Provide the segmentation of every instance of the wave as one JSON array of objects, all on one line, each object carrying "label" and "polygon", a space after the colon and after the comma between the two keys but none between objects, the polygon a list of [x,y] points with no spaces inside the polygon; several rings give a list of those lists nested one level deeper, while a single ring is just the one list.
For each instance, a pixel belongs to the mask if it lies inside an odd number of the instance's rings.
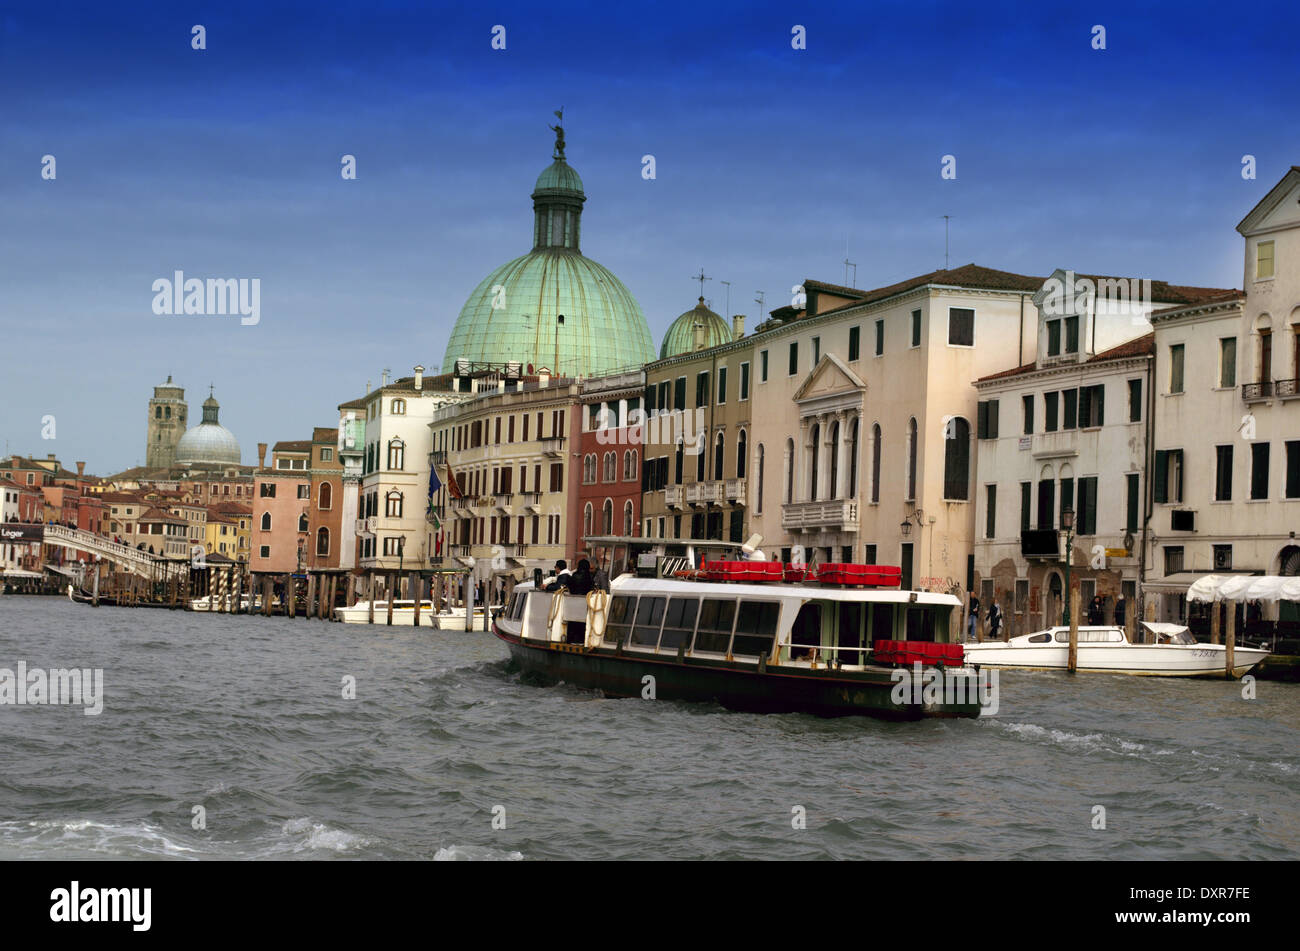
[{"label": "wave", "polygon": [[515,851],[502,851],[482,846],[460,845],[452,845],[445,847],[439,848],[433,857],[433,861],[521,861],[523,857],[522,853]]}]

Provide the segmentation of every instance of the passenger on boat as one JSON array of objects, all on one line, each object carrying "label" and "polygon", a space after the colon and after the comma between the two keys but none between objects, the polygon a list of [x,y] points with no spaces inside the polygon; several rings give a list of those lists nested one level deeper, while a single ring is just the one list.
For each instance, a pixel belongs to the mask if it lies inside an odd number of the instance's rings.
[{"label": "passenger on boat", "polygon": [[595,580],[591,568],[590,563],[586,558],[578,561],[576,570],[569,576],[568,589],[570,594],[585,596],[595,588]]},{"label": "passenger on boat", "polygon": [[557,591],[562,587],[566,587],[572,575],[567,569],[567,564],[565,560],[561,559],[556,561],[554,579],[546,585],[545,589],[548,593]]}]

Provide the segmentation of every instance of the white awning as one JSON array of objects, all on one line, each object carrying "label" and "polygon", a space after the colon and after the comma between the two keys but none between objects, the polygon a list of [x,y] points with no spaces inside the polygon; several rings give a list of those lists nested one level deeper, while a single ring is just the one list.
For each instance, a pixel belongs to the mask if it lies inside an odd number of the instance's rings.
[{"label": "white awning", "polygon": [[1300,601],[1300,576],[1216,575],[1207,575],[1189,585],[1186,597],[1188,601],[1210,602],[1223,601],[1247,601],[1256,600],[1269,602],[1288,601]]},{"label": "white awning", "polygon": [[41,572],[35,572],[27,570],[10,568],[0,572],[4,576],[9,578],[40,579],[44,577]]}]

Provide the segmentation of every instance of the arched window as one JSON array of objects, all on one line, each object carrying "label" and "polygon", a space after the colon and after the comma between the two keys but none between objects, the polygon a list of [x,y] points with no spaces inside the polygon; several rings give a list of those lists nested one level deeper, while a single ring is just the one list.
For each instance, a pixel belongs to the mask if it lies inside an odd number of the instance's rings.
[{"label": "arched window", "polygon": [[406,412],[406,401],[403,399],[398,398],[391,401],[391,413],[394,415],[404,415]]},{"label": "arched window", "polygon": [[298,532],[305,533],[309,531],[309,523],[307,513],[301,513],[298,523]]},{"label": "arched window", "polygon": [[612,500],[607,498],[603,504],[602,515],[602,531],[605,536],[612,535],[613,531],[613,507]]},{"label": "arched window", "polygon": [[394,518],[398,518],[402,517],[403,511],[403,494],[393,489],[386,496],[386,508],[385,513],[386,517]]},{"label": "arched window", "polygon": [[786,444],[784,502],[789,505],[793,499],[795,471],[795,446],[793,438],[788,438]]},{"label": "arched window", "polygon": [[810,469],[810,476],[808,497],[812,502],[818,499],[818,484],[821,431],[820,424],[814,424],[811,428]]},{"label": "arched window", "polygon": [[906,501],[912,501],[916,500],[917,458],[917,452],[918,432],[916,419],[912,416],[909,420],[908,428],[907,467],[907,488]]},{"label": "arched window", "polygon": [[828,499],[835,499],[839,497],[839,467],[838,462],[841,433],[841,426],[838,420],[832,423],[830,431],[830,453],[829,490]]},{"label": "arched window", "polygon": [[320,486],[318,498],[318,507],[322,510],[328,510],[332,508],[332,485],[328,482],[322,482]]},{"label": "arched window", "polygon": [[262,531],[272,531],[272,522],[271,515],[268,511],[262,514],[260,526]]},{"label": "arched window", "polygon": [[737,451],[736,474],[736,479],[742,479],[746,477],[747,461],[746,457],[747,453],[747,436],[746,431],[742,429],[738,434],[737,441]]},{"label": "arched window", "polygon": [[606,452],[604,459],[604,482],[613,482],[617,481],[617,452]]},{"label": "arched window", "polygon": [[954,417],[946,435],[952,437],[945,440],[944,499],[967,500],[969,496],[970,466],[970,427],[968,421],[961,417]]},{"label": "arched window", "polygon": [[765,463],[765,453],[763,444],[759,444],[757,451],[757,492],[755,497],[756,505],[756,512],[761,514],[763,510],[764,475]]},{"label": "arched window", "polygon": [[626,536],[631,536],[633,531],[634,519],[634,508],[631,499],[625,501],[624,509],[623,528],[623,534]]},{"label": "arched window", "polygon": [[713,479],[719,481],[723,479],[724,463],[725,439],[724,433],[719,431],[716,436],[715,440],[714,457],[714,470]]},{"label": "arched window", "polygon": [[880,503],[880,482],[882,447],[882,434],[880,424],[873,424],[872,435],[871,491],[871,503]]},{"label": "arched window", "polygon": [[624,481],[634,481],[636,478],[636,461],[637,455],[635,451],[629,450],[624,453],[624,466],[623,477]]},{"label": "arched window", "polygon": [[584,456],[583,465],[583,483],[590,484],[596,482],[596,477],[597,459],[595,454],[588,454]]},{"label": "arched window", "polygon": [[593,508],[591,503],[587,503],[584,508],[583,527],[584,536],[588,536],[592,534],[592,528]]},{"label": "arched window", "polygon": [[317,535],[316,554],[319,556],[328,556],[329,552],[329,529],[323,526],[318,529]]},{"label": "arched window", "polygon": [[851,425],[849,451],[849,483],[847,496],[851,499],[856,499],[858,491],[859,448],[860,436],[860,418],[855,418]]},{"label": "arched window", "polygon": [[388,464],[387,468],[390,470],[402,470],[404,466],[404,443],[399,437],[389,441],[388,448]]}]

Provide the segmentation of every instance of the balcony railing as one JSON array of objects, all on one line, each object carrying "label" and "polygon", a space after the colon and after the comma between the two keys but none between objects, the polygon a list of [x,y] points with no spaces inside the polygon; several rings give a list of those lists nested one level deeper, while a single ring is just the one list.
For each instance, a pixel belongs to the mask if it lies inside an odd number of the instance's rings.
[{"label": "balcony railing", "polygon": [[1274,381],[1262,381],[1261,382],[1242,384],[1242,400],[1247,403],[1271,399],[1274,394]]},{"label": "balcony railing", "polygon": [[746,498],[746,483],[744,479],[730,479],[725,481],[725,489],[724,493],[725,497],[728,501],[737,501],[744,502]]},{"label": "balcony railing", "polygon": [[512,497],[512,493],[496,493],[494,496],[494,506],[496,510],[500,511],[504,514],[509,514],[511,505]]},{"label": "balcony railing", "polygon": [[1276,396],[1283,399],[1292,398],[1300,395],[1300,379],[1289,379],[1287,380],[1278,380],[1274,381],[1274,391]]},{"label": "balcony railing", "polygon": [[782,524],[784,529],[790,531],[857,531],[859,526],[858,508],[856,501],[846,500],[829,500],[788,503],[783,505]]},{"label": "balcony railing", "polygon": [[522,498],[524,507],[531,510],[535,513],[540,513],[541,505],[541,492],[529,492],[527,493],[522,493]]},{"label": "balcony railing", "polygon": [[680,485],[665,486],[664,493],[665,493],[664,500],[666,506],[679,508],[683,505],[684,495],[684,487]]},{"label": "balcony railing", "polygon": [[447,450],[433,450],[430,454],[430,460],[433,465],[442,465],[447,463]]},{"label": "balcony railing", "polygon": [[551,456],[559,456],[563,455],[564,443],[564,437],[556,436],[551,436],[540,439],[541,451],[545,454]]},{"label": "balcony railing", "polygon": [[724,485],[720,482],[697,482],[686,485],[686,503],[706,505],[713,503],[720,503],[723,499]]}]

